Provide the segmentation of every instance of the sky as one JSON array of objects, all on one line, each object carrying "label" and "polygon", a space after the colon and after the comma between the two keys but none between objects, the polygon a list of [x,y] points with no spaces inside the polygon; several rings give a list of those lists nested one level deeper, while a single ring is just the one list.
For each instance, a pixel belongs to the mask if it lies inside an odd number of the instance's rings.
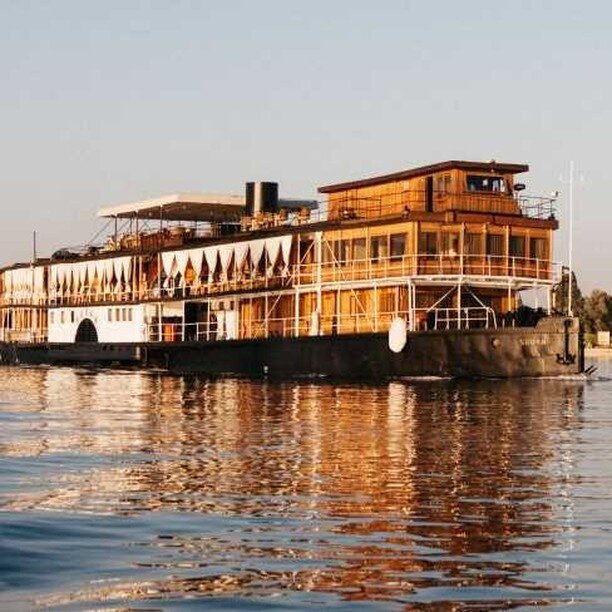
[{"label": "sky", "polygon": [[85,243],[102,228],[95,211],[104,206],[179,192],[243,193],[246,180],[278,180],[281,196],[314,197],[319,186],[451,159],[488,160],[529,163],[530,173],[520,178],[534,196],[560,191],[556,258],[568,261],[569,160],[575,162],[574,211],[574,267],[584,292],[597,287],[612,292],[612,214],[606,198],[612,191],[612,174],[607,167],[612,133],[612,3],[601,1],[485,1],[308,0],[113,1],[96,2],[0,0],[0,263],[30,259],[33,230],[37,231],[39,255],[48,255],[58,248]]}]

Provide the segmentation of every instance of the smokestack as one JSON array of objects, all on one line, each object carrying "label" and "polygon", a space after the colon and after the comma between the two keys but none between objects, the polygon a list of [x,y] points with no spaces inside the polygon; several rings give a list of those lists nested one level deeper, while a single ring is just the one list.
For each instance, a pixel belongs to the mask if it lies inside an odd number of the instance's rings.
[{"label": "smokestack", "polygon": [[246,216],[256,216],[262,213],[269,212],[273,213],[278,211],[278,183],[274,182],[246,182]]}]

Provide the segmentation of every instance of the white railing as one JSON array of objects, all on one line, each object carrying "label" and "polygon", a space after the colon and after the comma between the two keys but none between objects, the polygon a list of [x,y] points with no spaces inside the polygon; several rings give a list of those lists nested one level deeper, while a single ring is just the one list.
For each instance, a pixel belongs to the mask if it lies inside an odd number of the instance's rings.
[{"label": "white railing", "polygon": [[[370,281],[400,277],[483,277],[489,279],[518,279],[551,282],[558,282],[561,277],[561,265],[546,259],[487,255],[459,255],[452,253],[440,253],[352,259],[344,261],[325,261],[320,266],[320,278],[322,283],[349,281]],[[156,301],[170,299],[187,299],[235,292],[314,284],[319,280],[319,263],[306,263],[292,266],[280,274],[251,276],[239,275],[226,279],[204,282],[199,279],[193,283],[167,284],[169,286],[113,289],[106,291],[84,287],[80,292],[51,293],[48,302],[51,306],[68,305],[116,303],[135,301]],[[5,301],[0,299],[0,304],[9,304]]]},{"label": "white railing", "polygon": [[31,343],[45,343],[47,340],[47,332],[39,330],[22,330],[0,329],[0,342]]},{"label": "white railing", "polygon": [[316,317],[316,324],[311,314],[298,317],[266,317],[241,323],[238,330],[231,331],[218,321],[191,323],[152,323],[147,326],[147,342],[173,342],[196,341],[204,342],[234,339],[258,339],[280,337],[310,336],[315,335],[329,336],[347,334],[381,332],[388,330],[394,318],[404,317],[413,331],[488,328],[496,328],[498,324],[495,312],[489,307],[477,307],[445,308],[421,308],[410,311],[392,311],[372,313],[341,313]]},{"label": "white railing", "polygon": [[229,331],[217,322],[209,321],[211,322],[183,323],[154,323],[147,325],[147,341],[152,342],[216,341],[229,339],[233,336]]},{"label": "white railing", "polygon": [[[546,259],[487,255],[459,255],[452,253],[440,253],[353,259],[344,261],[332,260],[321,263],[321,278],[323,282],[371,280],[396,277],[465,276],[482,276],[490,278],[515,278],[548,281],[559,281],[561,276],[561,265]],[[295,275],[297,281],[303,284],[315,283],[318,276],[318,263],[301,264]]]}]

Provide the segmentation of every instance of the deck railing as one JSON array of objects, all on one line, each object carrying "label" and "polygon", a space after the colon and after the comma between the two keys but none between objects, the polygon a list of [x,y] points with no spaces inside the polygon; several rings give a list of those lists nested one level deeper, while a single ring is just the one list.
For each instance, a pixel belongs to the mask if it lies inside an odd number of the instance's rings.
[{"label": "deck railing", "polygon": [[309,221],[314,222],[322,220],[338,220],[380,217],[394,215],[404,215],[409,219],[411,211],[443,212],[447,211],[472,212],[495,214],[520,215],[531,218],[544,219],[555,219],[555,198],[517,195],[513,196],[498,192],[464,192],[434,191],[430,194],[424,191],[411,190],[367,198],[359,198],[348,195],[338,196],[331,196],[327,202],[317,210],[311,213]]},{"label": "deck railing", "polygon": [[[557,282],[561,279],[561,265],[547,259],[494,255],[460,255],[449,252],[445,253],[391,256],[342,260],[335,260],[327,246],[326,262],[320,265],[316,263],[305,263],[291,266],[279,274],[255,276],[239,275],[209,282],[198,280],[192,283],[169,284],[161,287],[122,288],[105,291],[84,287],[82,292],[50,295],[49,302],[51,306],[104,304],[140,301],[181,300],[208,297],[230,293],[287,288],[297,285],[305,286],[317,283],[336,283],[348,281],[372,281],[405,277],[422,278],[461,277],[483,277],[491,280],[512,279]],[[21,305],[8,300],[0,301],[0,305]]]},{"label": "deck railing", "polygon": [[[491,278],[504,278],[531,279],[545,281],[559,281],[561,276],[561,265],[546,259],[487,255],[458,255],[453,253],[389,256],[378,258],[351,259],[344,261],[333,260],[321,264],[321,282],[356,281],[365,281],[396,277],[481,276]],[[319,274],[318,263],[301,264],[296,277],[301,284],[310,284],[318,282]]]},{"label": "deck railing", "polygon": [[479,307],[441,308],[420,308],[409,311],[404,310],[381,312],[338,313],[313,317],[312,313],[308,315],[297,317],[266,317],[243,321],[233,328],[214,318],[206,322],[190,323],[154,323],[147,325],[146,342],[176,342],[193,341],[206,342],[236,339],[261,339],[277,337],[288,338],[298,336],[330,336],[346,334],[384,332],[388,330],[393,320],[397,317],[405,318],[413,330],[438,330],[488,328],[496,328],[498,324],[497,316],[490,307]]}]

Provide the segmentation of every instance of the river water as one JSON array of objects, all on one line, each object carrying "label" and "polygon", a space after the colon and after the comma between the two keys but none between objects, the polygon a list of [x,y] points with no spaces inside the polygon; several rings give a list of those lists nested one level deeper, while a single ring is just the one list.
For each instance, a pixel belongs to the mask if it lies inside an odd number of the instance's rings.
[{"label": "river water", "polygon": [[4,610],[39,608],[80,609],[289,608],[479,610],[552,606],[607,610],[612,608],[612,362],[600,361],[600,376],[591,381],[543,380],[465,382],[445,380],[399,381],[376,385],[200,379],[130,371],[97,371],[63,368],[0,368],[0,608]]}]

